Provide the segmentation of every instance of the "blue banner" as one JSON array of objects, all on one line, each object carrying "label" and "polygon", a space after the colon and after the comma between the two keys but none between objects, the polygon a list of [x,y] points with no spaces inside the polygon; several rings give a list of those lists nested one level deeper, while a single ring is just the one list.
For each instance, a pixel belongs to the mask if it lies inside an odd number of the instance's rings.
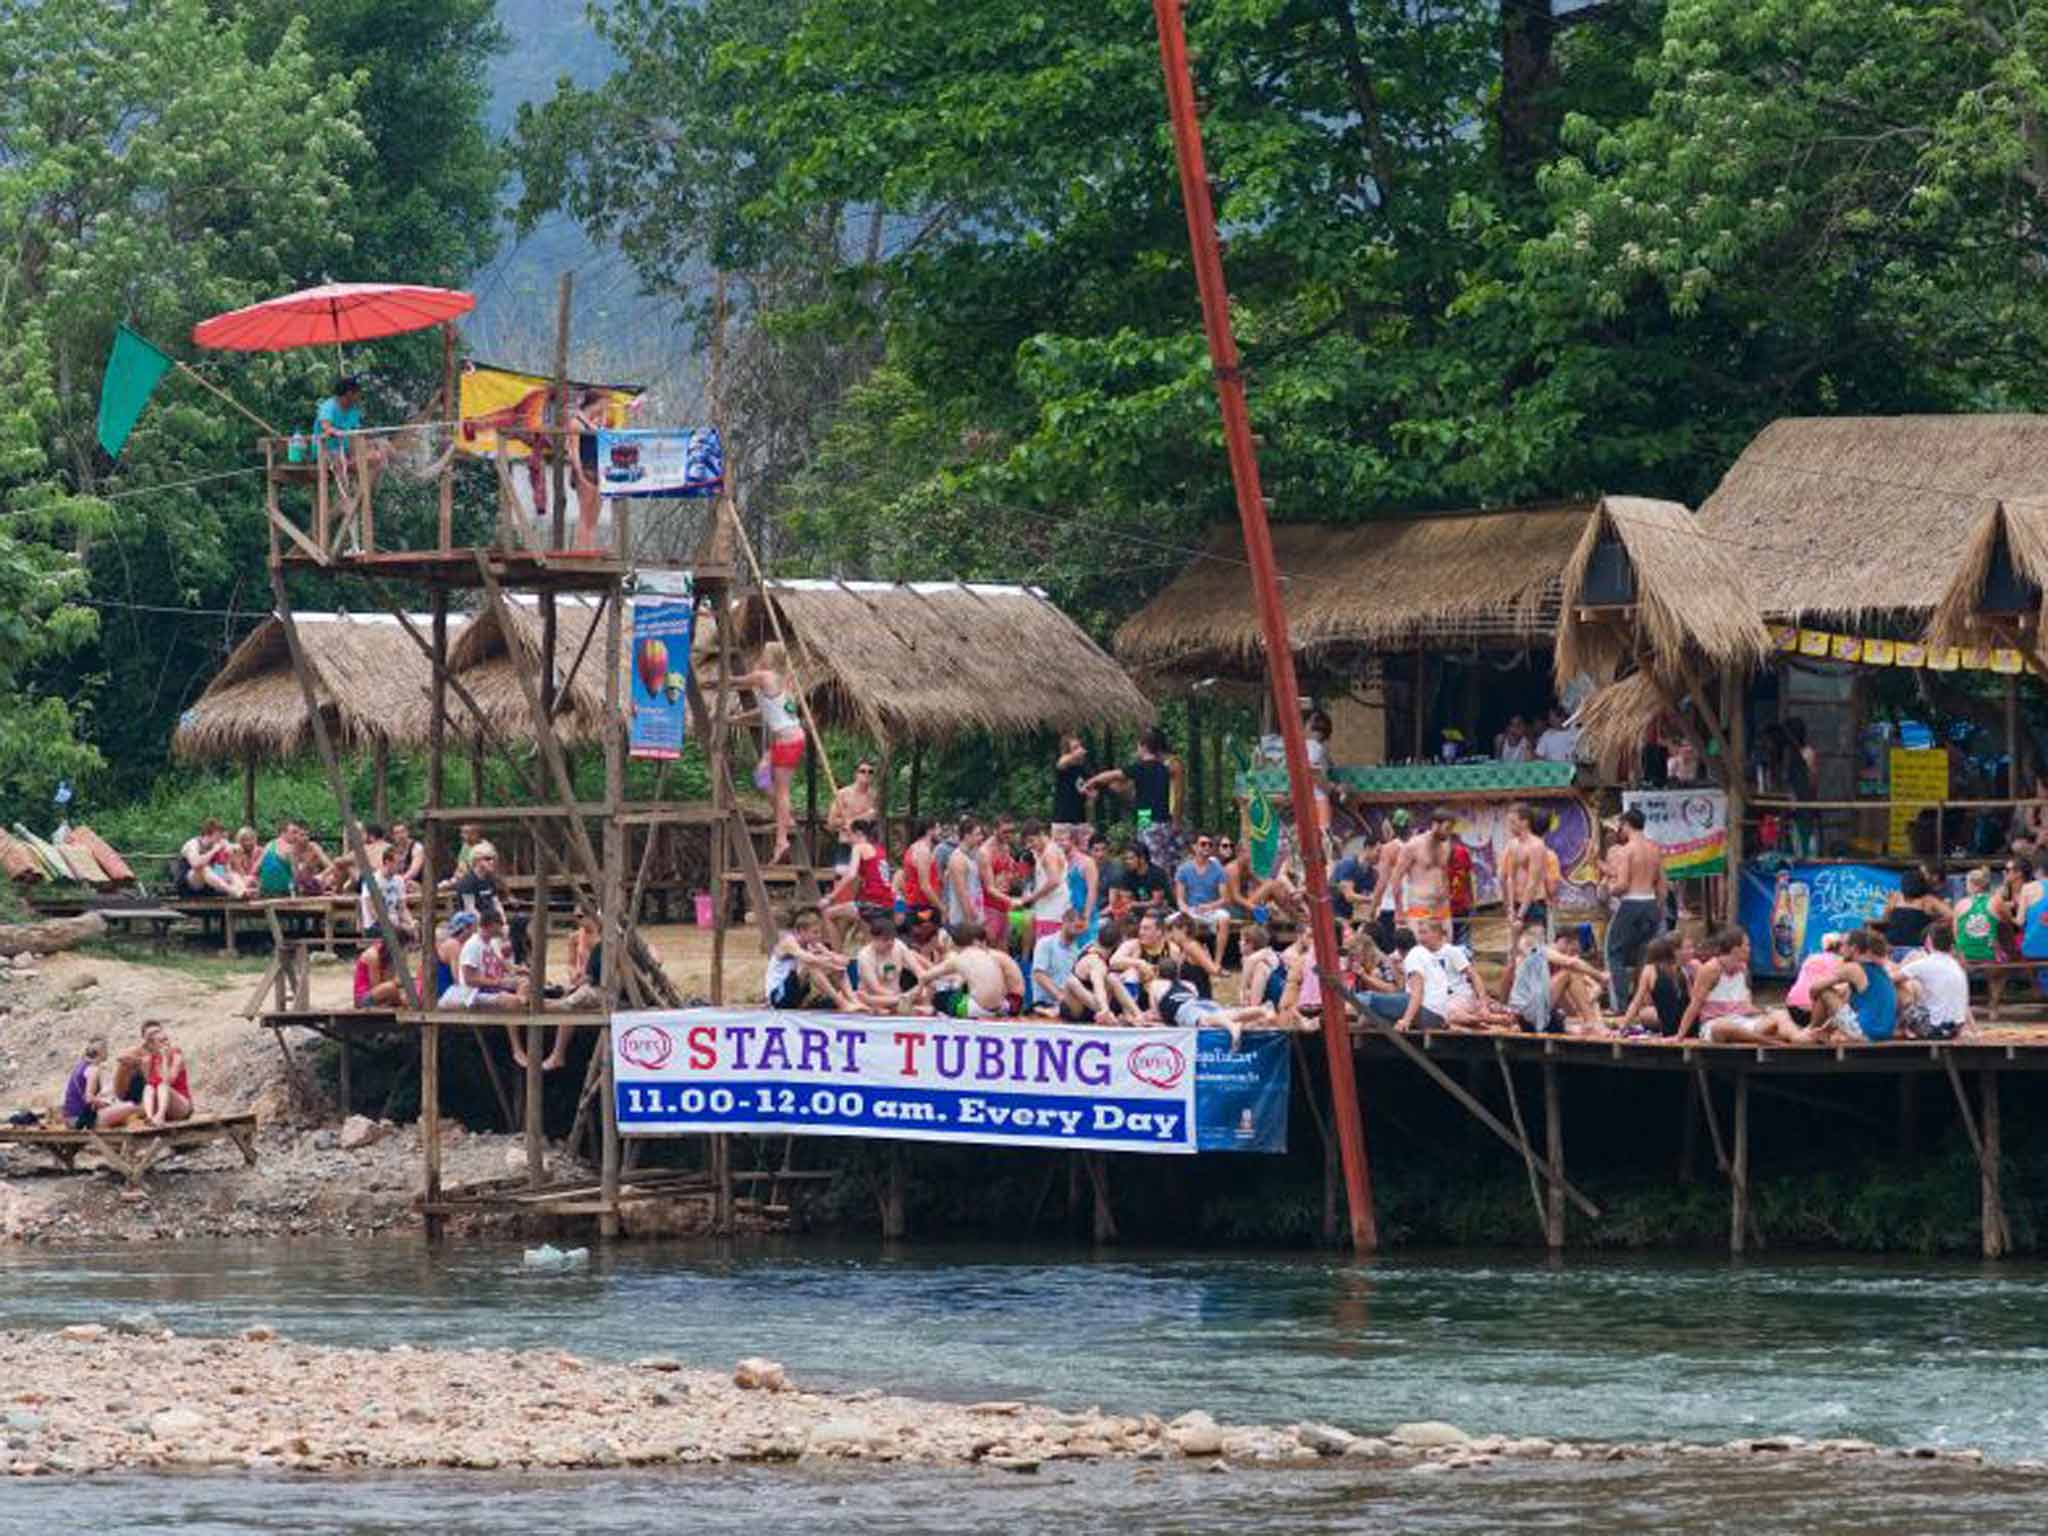
[{"label": "blue banner", "polygon": [[688,714],[684,683],[691,662],[695,609],[693,592],[686,589],[682,595],[642,596],[633,601],[628,689],[630,706],[629,753],[635,758],[675,759],[681,756]]},{"label": "blue banner", "polygon": [[1880,921],[1888,894],[1900,888],[1903,870],[1871,865],[1849,864],[1820,865],[1791,862],[1769,872],[1749,865],[1742,868],[1738,910],[1739,922],[1750,938],[1753,974],[1792,977],[1806,958],[1819,951],[1823,935]]},{"label": "blue banner", "polygon": [[1287,1146],[1292,1057],[1289,1036],[1271,1033],[1245,1034],[1238,1049],[1233,1052],[1227,1030],[1201,1030],[1196,1060],[1196,1127],[1199,1152],[1285,1153]]}]

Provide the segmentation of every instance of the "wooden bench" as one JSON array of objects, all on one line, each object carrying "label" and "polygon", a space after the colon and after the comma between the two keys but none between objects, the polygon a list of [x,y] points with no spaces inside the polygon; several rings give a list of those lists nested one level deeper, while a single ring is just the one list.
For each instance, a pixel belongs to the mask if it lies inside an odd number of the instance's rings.
[{"label": "wooden bench", "polygon": [[184,914],[169,907],[101,907],[94,909],[111,930],[116,930],[121,937],[138,937],[140,925],[147,924],[152,948],[156,954],[167,953],[172,927],[186,920]]},{"label": "wooden bench", "polygon": [[162,1126],[144,1124],[107,1130],[77,1129],[67,1126],[0,1127],[0,1146],[25,1146],[48,1152],[66,1172],[74,1171],[79,1154],[91,1151],[125,1177],[130,1186],[139,1186],[148,1170],[164,1158],[226,1139],[236,1146],[248,1167],[256,1163],[254,1140],[257,1124],[253,1112],[222,1115],[203,1115]]}]

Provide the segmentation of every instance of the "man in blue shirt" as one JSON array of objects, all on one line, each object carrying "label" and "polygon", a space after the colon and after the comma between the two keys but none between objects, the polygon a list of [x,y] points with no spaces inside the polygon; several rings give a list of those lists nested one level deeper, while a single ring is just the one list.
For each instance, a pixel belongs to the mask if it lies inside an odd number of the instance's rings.
[{"label": "man in blue shirt", "polygon": [[1214,931],[1214,957],[1220,969],[1227,949],[1230,919],[1223,895],[1225,880],[1224,866],[1214,855],[1214,840],[1205,834],[1195,838],[1193,855],[1177,868],[1174,878],[1174,894],[1179,909],[1195,926]]},{"label": "man in blue shirt", "polygon": [[345,494],[353,494],[345,472],[351,465],[359,467],[365,501],[373,493],[375,482],[386,460],[386,444],[373,439],[355,439],[348,435],[363,431],[360,378],[354,375],[344,375],[337,380],[334,393],[319,402],[313,435],[316,443],[323,446],[326,460],[337,468]]},{"label": "man in blue shirt", "polygon": [[1352,921],[1357,911],[1369,902],[1374,883],[1374,874],[1371,862],[1360,858],[1355,852],[1348,852],[1330,869],[1331,901],[1333,914],[1340,923]]}]

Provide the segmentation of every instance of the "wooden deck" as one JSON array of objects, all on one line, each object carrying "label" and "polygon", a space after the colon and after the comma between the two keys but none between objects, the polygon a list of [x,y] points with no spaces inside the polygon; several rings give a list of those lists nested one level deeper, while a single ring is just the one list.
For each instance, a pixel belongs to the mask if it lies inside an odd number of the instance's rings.
[{"label": "wooden deck", "polygon": [[81,1153],[93,1153],[121,1174],[131,1186],[139,1186],[147,1172],[164,1158],[224,1140],[234,1143],[248,1166],[256,1164],[254,1141],[257,1124],[254,1113],[200,1116],[163,1126],[140,1125],[109,1130],[75,1129],[68,1126],[0,1127],[0,1146],[21,1146],[46,1151],[66,1172],[73,1171]]}]

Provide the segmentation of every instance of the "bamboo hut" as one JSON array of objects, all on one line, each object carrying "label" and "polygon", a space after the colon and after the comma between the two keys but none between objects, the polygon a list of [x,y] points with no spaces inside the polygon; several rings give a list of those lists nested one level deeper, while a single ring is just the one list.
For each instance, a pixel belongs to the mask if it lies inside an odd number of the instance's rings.
[{"label": "bamboo hut", "polygon": [[[1293,647],[1307,671],[1329,675],[1355,674],[1375,654],[1455,648],[1517,649],[1550,645],[1559,619],[1562,573],[1594,510],[1588,502],[1369,521],[1347,525],[1281,524],[1272,529]],[[1198,558],[1116,632],[1115,652],[1124,664],[1148,679],[1183,684],[1214,675],[1264,678],[1264,647],[1238,528],[1216,529]]]},{"label": "bamboo hut", "polygon": [[[489,722],[489,734],[503,741],[525,741],[533,736],[532,716],[519,674],[537,672],[543,621],[537,597],[507,598],[513,629],[509,635],[489,607],[472,617],[449,645],[449,673],[475,701]],[[557,599],[556,686],[558,693],[558,731],[567,744],[586,744],[600,739],[604,719],[606,660],[601,654],[603,616],[599,606],[572,595]],[[450,714],[473,754],[479,753],[487,735],[465,706]],[[415,724],[424,729],[431,703],[421,702]]]},{"label": "bamboo hut", "polygon": [[[430,670],[427,660],[394,617],[340,613],[309,613],[295,615],[326,725],[337,743],[351,750],[372,752],[376,762],[376,802],[382,814],[389,751],[394,747],[418,746],[425,736],[410,733],[424,717]],[[243,817],[255,821],[254,778],[258,762],[288,760],[313,749],[312,727],[292,664],[282,622],[271,616],[239,644],[201,695],[181,716],[172,739],[173,756],[189,762],[240,763],[244,776]]]},{"label": "bamboo hut", "polygon": [[2042,594],[2048,583],[2048,502],[2005,500],[1990,508],[1973,530],[1952,579],[1935,608],[1928,635],[1929,643],[1942,646],[2013,645],[2032,657],[2038,652]]},{"label": "bamboo hut", "polygon": [[745,601],[735,630],[745,651],[777,637],[767,606],[771,603],[816,719],[863,734],[883,748],[941,743],[971,730],[1004,737],[1049,730],[1140,729],[1153,720],[1153,708],[1123,669],[1040,592],[1025,586],[946,582],[914,583],[779,579]]},{"label": "bamboo hut", "polygon": [[1764,618],[1788,622],[1829,621],[1851,626],[1878,619],[1926,620],[1942,599],[1974,535],[2001,502],[2048,501],[2048,416],[2004,415],[1780,420],[1755,437],[1699,511],[1699,528],[1730,557]]},{"label": "bamboo hut", "polygon": [[1694,730],[1679,701],[1687,696],[1724,753],[1730,750],[1717,700],[1724,673],[1743,679],[1760,666],[1771,650],[1771,637],[1745,587],[1743,576],[1723,546],[1703,537],[1693,514],[1680,504],[1634,497],[1607,497],[1599,504],[1564,572],[1555,666],[1560,683],[1582,674],[1607,684],[1580,709],[1581,742],[1612,778],[1628,752],[1645,741],[1658,717],[1669,715]]}]

